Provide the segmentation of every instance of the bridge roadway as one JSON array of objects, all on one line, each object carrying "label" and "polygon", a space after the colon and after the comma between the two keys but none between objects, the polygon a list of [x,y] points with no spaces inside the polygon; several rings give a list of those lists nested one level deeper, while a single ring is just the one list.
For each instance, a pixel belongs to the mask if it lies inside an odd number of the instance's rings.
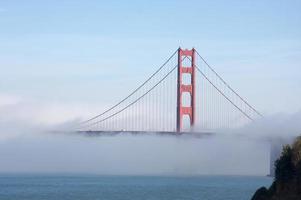
[{"label": "bridge roadway", "polygon": [[96,131],[90,130],[88,131],[77,131],[78,134],[80,134],[88,136],[112,136],[125,134],[136,135],[160,135],[165,136],[163,135],[170,136],[188,136],[200,138],[203,137],[212,136],[216,134],[213,132],[187,132],[183,131],[181,132],[163,131],[122,131],[124,130],[118,131]]}]

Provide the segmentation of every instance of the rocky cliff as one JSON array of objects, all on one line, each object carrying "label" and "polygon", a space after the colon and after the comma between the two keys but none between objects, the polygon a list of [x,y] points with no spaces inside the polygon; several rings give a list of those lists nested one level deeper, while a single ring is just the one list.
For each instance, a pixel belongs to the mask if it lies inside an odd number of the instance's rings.
[{"label": "rocky cliff", "polygon": [[251,200],[301,200],[301,137],[300,135],[291,146],[289,145],[284,146],[280,158],[276,160],[275,165],[275,176],[273,184],[268,189],[264,187],[258,189],[253,196]]}]

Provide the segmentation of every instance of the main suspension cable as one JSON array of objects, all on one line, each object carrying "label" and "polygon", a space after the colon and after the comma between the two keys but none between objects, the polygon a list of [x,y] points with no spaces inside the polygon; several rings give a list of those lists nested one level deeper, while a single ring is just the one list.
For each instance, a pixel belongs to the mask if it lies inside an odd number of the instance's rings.
[{"label": "main suspension cable", "polygon": [[138,87],[136,89],[123,99],[113,106],[106,110],[100,114],[93,117],[80,123],[80,124],[84,124],[97,118],[107,113],[112,110],[125,101],[134,94],[140,89],[150,80],[167,64],[173,57],[177,52],[179,50],[176,50],[160,67],[145,81]]},{"label": "main suspension cable", "polygon": [[197,54],[207,66],[224,84],[238,97],[256,113],[260,116],[263,117],[263,115],[257,110],[253,107],[243,98],[225,81],[209,64],[207,62],[199,53],[197,50],[195,50]]},{"label": "main suspension cable", "polygon": [[[128,108],[134,104],[145,96],[155,88],[171,74],[178,66],[179,65],[175,65],[165,76],[152,87],[146,92],[134,101],[132,102],[122,109],[103,119],[92,123],[93,124],[88,124],[88,127],[92,126],[98,123],[100,123],[107,120],[108,119],[109,119],[114,116],[120,113]],[[187,58],[188,57],[184,57],[183,60]]]},{"label": "main suspension cable", "polygon": [[249,119],[252,121],[254,121],[249,115],[240,108],[229,98],[218,88],[211,82],[213,81],[210,81],[208,77],[200,70],[198,66],[195,65],[196,68],[201,74],[215,89],[225,98],[244,115]]}]

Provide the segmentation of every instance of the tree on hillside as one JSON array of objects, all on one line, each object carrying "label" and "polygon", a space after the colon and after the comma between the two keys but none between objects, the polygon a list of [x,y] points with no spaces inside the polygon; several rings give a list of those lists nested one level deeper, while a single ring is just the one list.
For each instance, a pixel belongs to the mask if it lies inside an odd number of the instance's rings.
[{"label": "tree on hillside", "polygon": [[280,158],[275,161],[275,181],[280,183],[284,183],[290,180],[294,175],[295,169],[292,160],[293,155],[292,152],[292,148],[288,145],[287,145],[283,147],[283,150],[281,155]]}]

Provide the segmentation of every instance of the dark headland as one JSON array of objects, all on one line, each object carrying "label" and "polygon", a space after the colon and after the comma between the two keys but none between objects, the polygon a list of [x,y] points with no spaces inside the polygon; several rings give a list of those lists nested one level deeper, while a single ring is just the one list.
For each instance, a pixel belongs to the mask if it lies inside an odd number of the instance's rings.
[{"label": "dark headland", "polygon": [[281,154],[280,158],[275,161],[275,176],[274,180],[272,184],[269,188],[262,187],[257,190],[253,196],[251,200],[301,200],[301,136],[299,136],[292,145],[288,145],[284,146]]}]

